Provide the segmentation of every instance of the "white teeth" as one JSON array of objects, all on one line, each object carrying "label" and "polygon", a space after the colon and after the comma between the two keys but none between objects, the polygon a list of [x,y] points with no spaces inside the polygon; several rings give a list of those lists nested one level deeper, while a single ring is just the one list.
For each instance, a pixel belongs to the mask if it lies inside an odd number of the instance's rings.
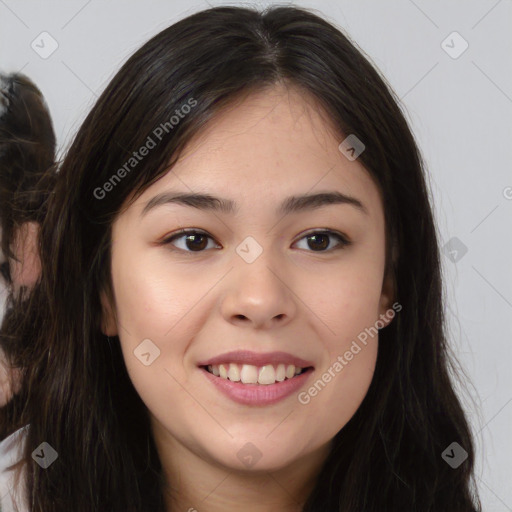
[{"label": "white teeth", "polygon": [[221,378],[228,379],[234,382],[241,382],[245,384],[253,384],[268,385],[283,381],[286,379],[290,379],[301,373],[302,368],[292,365],[278,364],[276,368],[270,364],[259,367],[245,364],[240,366],[240,365],[233,363],[228,364],[212,365],[207,366],[208,371],[214,375]]},{"label": "white teeth", "polygon": [[266,365],[261,368],[259,372],[258,381],[259,384],[263,384],[265,385],[272,384],[276,382],[276,375],[274,367],[271,365]]},{"label": "white teeth", "polygon": [[258,371],[257,367],[250,365],[243,364],[241,372],[240,374],[242,383],[247,384],[251,383],[252,384],[256,384],[258,381]]},{"label": "white teeth", "polygon": [[280,382],[281,382],[286,379],[284,378],[286,377],[285,366],[284,364],[279,364],[277,368],[276,375],[276,380]]},{"label": "white teeth", "polygon": [[231,363],[229,366],[228,376],[229,380],[236,382],[240,381],[240,371],[238,367],[238,365]]}]

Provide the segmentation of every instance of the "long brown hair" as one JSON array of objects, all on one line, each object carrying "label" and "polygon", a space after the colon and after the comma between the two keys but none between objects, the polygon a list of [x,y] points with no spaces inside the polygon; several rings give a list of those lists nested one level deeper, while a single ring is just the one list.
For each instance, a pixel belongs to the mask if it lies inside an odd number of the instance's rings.
[{"label": "long brown hair", "polygon": [[[54,179],[56,141],[52,120],[48,106],[41,91],[29,77],[20,73],[4,74],[0,73],[0,228],[2,233],[0,249],[5,259],[0,266],[3,284],[9,290],[3,322],[6,328],[16,302],[18,310],[22,306],[24,292],[23,288],[19,298],[13,296],[11,273],[11,263],[17,258],[12,249],[16,234],[27,221],[41,224],[46,214],[47,199],[53,189]],[[19,340],[6,329],[0,331],[0,343],[7,354],[20,350],[28,339]],[[1,411],[4,417],[0,424],[0,438],[4,438],[7,432],[3,427],[11,416],[13,404],[9,402]]]},{"label": "long brown hair", "polygon": [[[41,238],[42,276],[24,310],[11,323],[12,334],[30,341],[30,350],[11,350],[12,362],[27,368],[8,428],[29,424],[25,450],[29,499],[33,511],[164,511],[162,469],[150,430],[147,410],[129,379],[117,336],[108,340],[101,332],[101,289],[111,294],[110,249],[112,223],[131,194],[135,198],[173,166],[185,144],[221,110],[243,96],[282,81],[315,97],[341,136],[355,134],[367,147],[359,158],[381,190],[384,200],[388,250],[396,243],[396,259],[387,258],[395,274],[397,299],[404,309],[380,334],[377,364],[372,384],[358,411],[333,440],[333,448],[304,507],[304,512],[402,511],[431,512],[480,510],[473,479],[474,451],[471,432],[449,375],[438,240],[421,155],[393,92],[359,49],[336,27],[308,10],[291,7],[272,7],[262,12],[247,8],[216,7],[192,15],[167,28],[143,45],[120,69],[95,104],[79,130],[61,166]],[[119,180],[109,181],[148,137],[192,97],[198,104],[158,142],[157,147]],[[44,471],[31,459],[31,454],[44,440],[58,452],[58,459]],[[455,471],[440,455],[455,440],[469,455]],[[108,197],[100,198],[97,190],[110,181]]]},{"label": "long brown hair", "polygon": [[54,166],[56,142],[51,116],[47,104],[41,91],[30,78],[20,73],[15,73],[8,75],[0,74],[0,222],[2,230],[2,239],[1,250],[7,258],[14,258],[11,245],[15,231],[25,222],[32,221],[41,222],[44,217],[46,195],[52,188],[51,181],[55,175],[50,171]]}]

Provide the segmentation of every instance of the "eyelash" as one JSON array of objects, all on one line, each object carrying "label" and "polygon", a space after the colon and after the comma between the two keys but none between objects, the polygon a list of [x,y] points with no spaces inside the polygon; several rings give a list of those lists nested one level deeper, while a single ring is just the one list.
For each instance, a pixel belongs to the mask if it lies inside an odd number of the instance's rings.
[{"label": "eyelash", "polygon": [[[318,230],[309,232],[302,236],[299,241],[309,236],[321,234],[332,236],[338,240],[340,244],[330,249],[318,251],[309,250],[308,252],[323,253],[331,252],[334,250],[340,250],[352,244],[353,243],[340,233],[327,229],[325,230]],[[182,229],[168,237],[161,242],[162,245],[170,245],[174,241],[187,235],[194,234],[203,235],[213,240],[214,240],[207,232],[196,229]],[[173,250],[180,251],[186,253],[198,254],[205,252],[207,249],[199,251],[194,251],[177,248],[172,249]]]}]

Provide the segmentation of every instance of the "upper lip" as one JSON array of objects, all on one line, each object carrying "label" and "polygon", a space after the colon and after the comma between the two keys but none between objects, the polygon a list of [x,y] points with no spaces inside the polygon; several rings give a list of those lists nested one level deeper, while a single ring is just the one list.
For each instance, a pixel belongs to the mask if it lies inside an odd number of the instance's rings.
[{"label": "upper lip", "polygon": [[268,364],[277,365],[279,364],[294,365],[295,367],[306,368],[314,365],[311,362],[282,351],[277,351],[265,353],[259,353],[248,351],[231,351],[198,363],[198,366],[216,365],[230,363],[245,364],[257,366],[262,366]]}]

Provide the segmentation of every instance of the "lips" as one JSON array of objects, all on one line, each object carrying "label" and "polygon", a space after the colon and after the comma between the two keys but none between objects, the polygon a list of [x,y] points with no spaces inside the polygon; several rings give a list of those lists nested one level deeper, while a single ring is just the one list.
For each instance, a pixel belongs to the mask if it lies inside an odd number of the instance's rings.
[{"label": "lips", "polygon": [[312,362],[282,351],[277,351],[265,353],[259,353],[248,351],[231,351],[197,363],[199,367],[211,365],[234,363],[242,365],[245,364],[259,367],[270,364],[277,366],[278,364],[293,365],[302,368],[314,367]]},{"label": "lips", "polygon": [[290,397],[295,393],[298,393],[301,388],[305,386],[314,373],[313,369],[311,368],[306,371],[289,379],[269,385],[251,384],[244,384],[240,382],[232,382],[231,380],[218,377],[202,369],[201,373],[220,393],[234,402],[242,405],[263,407],[275,404]]}]

